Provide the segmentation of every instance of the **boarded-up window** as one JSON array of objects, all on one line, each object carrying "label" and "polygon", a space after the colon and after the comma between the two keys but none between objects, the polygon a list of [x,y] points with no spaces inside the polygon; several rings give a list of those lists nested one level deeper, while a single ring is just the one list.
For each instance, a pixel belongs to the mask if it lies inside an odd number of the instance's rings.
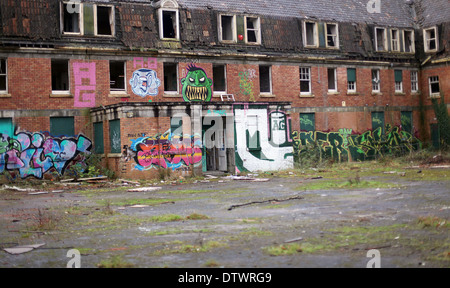
[{"label": "boarded-up window", "polygon": [[74,117],[51,117],[50,120],[50,132],[52,136],[57,137],[72,137],[75,135],[74,128]]},{"label": "boarded-up window", "polygon": [[301,113],[300,116],[300,129],[301,131],[310,132],[314,132],[315,130],[315,113]]},{"label": "boarded-up window", "polygon": [[112,154],[116,154],[121,153],[121,138],[120,123],[120,119],[116,120],[113,120],[109,121],[109,125],[110,139],[110,144],[111,148],[110,151]]},{"label": "boarded-up window", "polygon": [[382,133],[384,133],[385,122],[384,118],[385,120],[384,112],[372,112],[372,127],[373,131],[378,130],[376,129],[381,128]]},{"label": "boarded-up window", "polygon": [[402,130],[408,132],[408,133],[412,133],[413,131],[412,112],[408,111],[402,111],[401,114],[401,122]]},{"label": "boarded-up window", "polygon": [[103,122],[97,122],[99,123],[94,123],[94,147],[95,149],[94,150],[95,154],[104,154],[104,137],[103,126]]},{"label": "boarded-up window", "polygon": [[4,138],[7,137],[12,137],[13,135],[13,126],[12,119],[10,118],[0,118],[0,142],[7,140]]}]

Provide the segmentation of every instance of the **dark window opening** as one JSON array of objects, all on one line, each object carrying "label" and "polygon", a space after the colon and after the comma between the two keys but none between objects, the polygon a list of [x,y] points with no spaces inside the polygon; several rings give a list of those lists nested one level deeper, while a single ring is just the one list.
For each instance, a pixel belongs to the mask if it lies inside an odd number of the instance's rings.
[{"label": "dark window opening", "polygon": [[233,16],[226,16],[222,15],[221,18],[222,39],[223,40],[228,41],[232,41],[234,40],[233,29]]},{"label": "dark window opening", "polygon": [[269,66],[259,66],[260,82],[260,92],[263,93],[271,93],[271,77],[270,73],[271,67]]},{"label": "dark window opening", "polygon": [[329,69],[328,70],[328,90],[331,91],[335,91],[337,90],[336,83],[336,70],[337,69],[331,68]]},{"label": "dark window opening", "polygon": [[[63,32],[70,33],[80,33],[80,4],[63,4]],[[70,13],[69,10],[72,12],[74,13]]]},{"label": "dark window opening", "polygon": [[6,91],[7,89],[7,63],[5,59],[0,59],[0,91]]},{"label": "dark window opening", "polygon": [[307,22],[305,25],[306,33],[306,45],[310,46],[314,46],[316,45],[315,34],[315,23],[311,23]]},{"label": "dark window opening", "polygon": [[258,37],[259,31],[258,18],[247,17],[246,19],[247,29],[247,42],[250,43],[258,43]]},{"label": "dark window opening", "polygon": [[164,63],[164,90],[167,92],[178,92],[177,67],[177,65],[172,63]]},{"label": "dark window opening", "polygon": [[172,11],[163,11],[162,14],[163,19],[162,23],[163,27],[163,38],[176,38],[176,29],[177,31],[176,22],[176,12]]},{"label": "dark window opening", "polygon": [[97,6],[97,34],[100,35],[112,35],[112,7],[107,7]]},{"label": "dark window opening", "polygon": [[125,89],[125,63],[120,61],[110,61],[110,90],[113,91],[124,91]]},{"label": "dark window opening", "polygon": [[225,65],[214,65],[213,67],[214,91],[226,92],[226,82]]},{"label": "dark window opening", "polygon": [[51,64],[52,82],[52,90],[55,91],[69,91],[69,67],[68,69],[69,64],[68,60],[52,60]]}]

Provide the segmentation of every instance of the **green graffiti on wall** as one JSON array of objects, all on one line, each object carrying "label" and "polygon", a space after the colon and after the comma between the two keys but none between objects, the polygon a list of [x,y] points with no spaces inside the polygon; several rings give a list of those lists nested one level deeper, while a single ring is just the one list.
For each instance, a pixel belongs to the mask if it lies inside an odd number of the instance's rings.
[{"label": "green graffiti on wall", "polygon": [[415,136],[399,127],[387,124],[384,134],[381,126],[372,131],[372,129],[361,134],[353,133],[352,129],[341,129],[337,132],[323,132],[319,131],[301,132],[295,131],[292,133],[294,144],[294,155],[301,158],[304,153],[308,153],[308,147],[314,146],[318,146],[322,153],[338,161],[361,161],[374,159],[379,156],[390,154],[401,155],[411,151],[420,149],[422,144]]}]

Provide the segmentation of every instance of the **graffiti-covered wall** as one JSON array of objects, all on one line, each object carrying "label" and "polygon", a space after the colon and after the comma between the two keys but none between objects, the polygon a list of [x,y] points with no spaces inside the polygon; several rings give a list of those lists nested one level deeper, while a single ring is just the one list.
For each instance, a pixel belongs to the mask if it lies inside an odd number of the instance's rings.
[{"label": "graffiti-covered wall", "polygon": [[89,139],[82,135],[77,137],[57,138],[38,133],[21,132],[13,135],[4,134],[0,134],[0,175],[6,171],[19,172],[20,178],[34,177],[38,179],[42,179],[45,173],[56,172],[61,176],[64,175],[68,167],[75,164],[80,164],[84,166],[85,157],[91,153],[92,143]]},{"label": "graffiti-covered wall", "polygon": [[293,167],[293,154],[292,141],[290,138],[290,118],[282,111],[276,110],[272,111],[266,106],[254,106],[243,105],[244,107],[237,106],[234,108],[235,122],[236,172],[251,171],[273,171],[283,169],[288,169]]},{"label": "graffiti-covered wall", "polygon": [[358,133],[350,129],[341,128],[336,132],[308,131],[310,132],[300,131],[293,131],[292,136],[294,143],[294,153],[297,160],[302,158],[306,153],[310,153],[313,149],[317,148],[323,153],[323,157],[331,157],[338,161],[359,161],[372,160],[379,156],[390,154],[401,155],[411,151],[421,148],[421,141],[414,135],[401,129],[401,127],[388,124],[384,127],[379,127],[374,130],[369,130],[363,133]]}]

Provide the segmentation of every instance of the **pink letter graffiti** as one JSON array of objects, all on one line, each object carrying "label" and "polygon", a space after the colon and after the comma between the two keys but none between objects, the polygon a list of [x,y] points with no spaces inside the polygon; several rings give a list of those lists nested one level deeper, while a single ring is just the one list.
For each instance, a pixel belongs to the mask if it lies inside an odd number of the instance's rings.
[{"label": "pink letter graffiti", "polygon": [[[74,107],[81,108],[86,108],[95,107],[96,97],[96,63],[74,63],[73,65],[75,80],[75,94]],[[83,85],[83,79],[89,79],[89,85]]]},{"label": "pink letter graffiti", "polygon": [[144,68],[155,70],[157,69],[157,58],[145,58],[148,60],[145,62],[143,57],[135,57],[133,60],[133,65],[134,69],[139,68],[137,67]]}]

